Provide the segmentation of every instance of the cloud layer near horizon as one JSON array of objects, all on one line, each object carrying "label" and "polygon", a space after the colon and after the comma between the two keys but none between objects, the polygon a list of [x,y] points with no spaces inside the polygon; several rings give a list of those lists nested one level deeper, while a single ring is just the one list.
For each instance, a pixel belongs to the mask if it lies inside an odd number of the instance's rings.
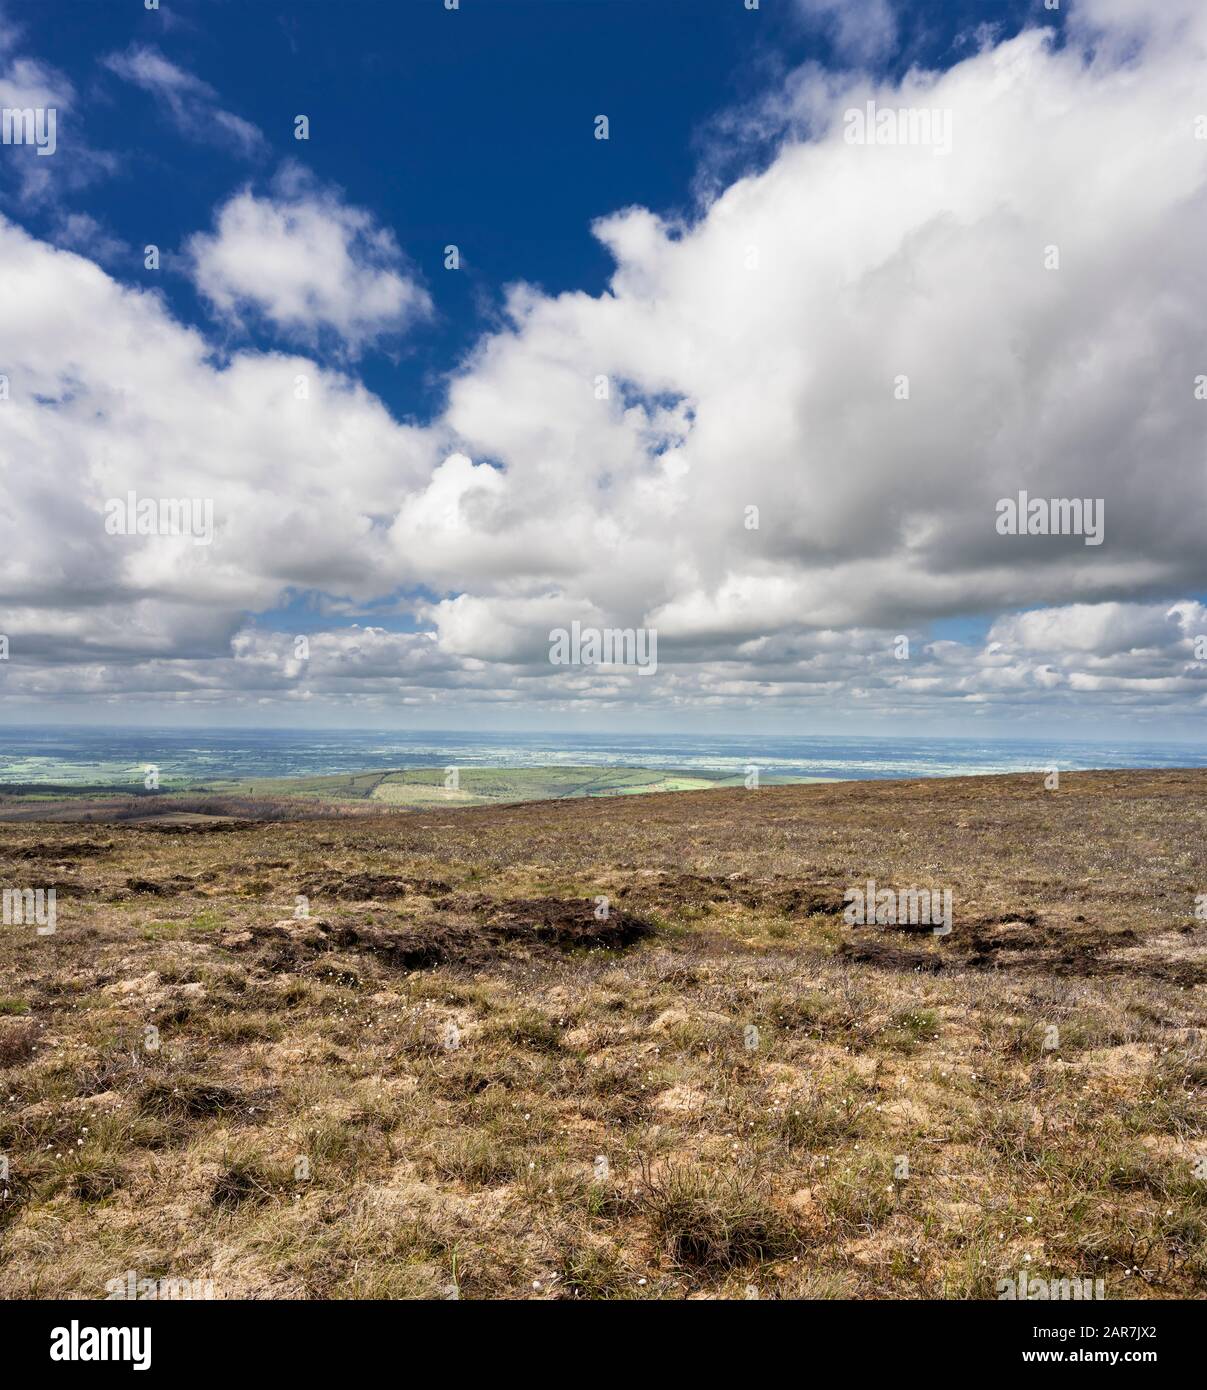
[{"label": "cloud layer near horizon", "polygon": [[[0,614],[12,648],[0,685],[6,698],[427,701],[452,691],[472,701],[687,706],[854,704],[886,716],[965,705],[1008,712],[1109,706],[1141,715],[1204,708],[1207,666],[1193,651],[1207,615],[1189,597],[1207,591],[1204,480],[1204,332],[1207,141],[1199,138],[1207,12],[1184,0],[1153,13],[1135,0],[1080,0],[1064,48],[1039,29],[980,50],[943,74],[910,73],[898,88],[811,69],[793,75],[776,106],[800,124],[766,169],[728,186],[688,225],[670,225],[643,207],[618,211],[593,229],[617,262],[608,293],[549,296],[522,284],[508,290],[505,320],[450,377],[446,411],[430,424],[399,423],[355,377],[292,351],[217,354],[211,340],[174,319],[162,299],[0,220],[0,327],[11,398],[0,403]],[[351,360],[369,340],[428,308],[389,233],[331,193],[303,185],[235,194],[191,247],[199,288],[225,316],[254,309],[293,345],[333,332]],[[548,631],[574,621],[658,629],[659,676],[549,667]],[[106,534],[105,500],[137,494],[214,500],[215,542]],[[1018,494],[1103,499],[1106,540],[997,534],[995,503]],[[952,147],[847,144],[843,111],[876,104],[951,111]],[[248,621],[303,591],[357,628],[309,621],[311,659],[297,662],[292,638]],[[982,645],[925,641],[928,623],[967,612],[999,615]],[[408,613],[419,632],[384,632],[381,612]],[[897,633],[914,635],[908,662],[892,657]]]}]

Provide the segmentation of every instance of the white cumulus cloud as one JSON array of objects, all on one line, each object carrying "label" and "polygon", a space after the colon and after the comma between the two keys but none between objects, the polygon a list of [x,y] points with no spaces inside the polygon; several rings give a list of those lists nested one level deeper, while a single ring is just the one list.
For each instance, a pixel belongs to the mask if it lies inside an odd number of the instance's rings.
[{"label": "white cumulus cloud", "polygon": [[278,177],[272,196],[260,197],[245,189],[219,209],[213,234],[196,234],[189,245],[194,280],[200,291],[221,314],[234,317],[247,308],[260,312],[280,330],[308,340],[324,329],[332,330],[354,350],[384,333],[400,330],[431,311],[430,296],[405,269],[396,237],[363,210],[345,204],[335,191],[320,188],[294,166]]},{"label": "white cumulus cloud", "polygon": [[[323,369],[303,351],[216,354],[207,335],[178,323],[158,296],[121,287],[97,266],[0,220],[0,334],[12,392],[0,406],[0,629],[12,637],[7,696],[400,701],[448,698],[575,707],[855,709],[893,720],[910,715],[1114,711],[1145,721],[1204,709],[1201,596],[1207,589],[1202,399],[1207,144],[1196,138],[1207,58],[1207,9],[1171,0],[1154,20],[1137,0],[1079,0],[1063,45],[1039,28],[982,47],[944,73],[910,72],[898,85],[860,73],[792,78],[793,101],[808,88],[809,135],[789,134],[766,169],[739,179],[683,222],[624,208],[595,225],[616,266],[602,295],[509,287],[502,321],[449,376],[447,408],[428,424],[399,424],[352,372]],[[197,286],[223,316],[261,315],[303,350],[334,333],[351,355],[430,309],[390,232],[331,192],[290,173],[268,193],[238,192],[191,245]],[[658,628],[658,676],[550,667],[548,632],[573,622]],[[128,492],[214,501],[214,543],[104,533],[103,503]],[[1025,490],[1032,497],[1094,499],[1106,519],[1101,546],[1074,535],[998,535],[997,502]],[[952,145],[848,143],[843,112],[866,105],[950,111]],[[307,664],[253,618],[303,593],[320,595],[332,619]],[[992,623],[985,641],[931,640],[932,625],[967,614]],[[394,633],[373,620],[399,613],[422,630]],[[894,636],[910,635],[910,659],[893,657]]]}]

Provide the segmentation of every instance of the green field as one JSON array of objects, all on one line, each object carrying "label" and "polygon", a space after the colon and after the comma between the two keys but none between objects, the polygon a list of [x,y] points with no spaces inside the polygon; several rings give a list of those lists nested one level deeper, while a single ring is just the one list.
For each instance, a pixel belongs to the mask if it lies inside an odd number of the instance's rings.
[{"label": "green field", "polygon": [[[458,767],[454,785],[447,785],[444,768],[387,769],[323,776],[237,779],[164,778],[159,789],[151,791],[120,781],[95,780],[86,784],[38,782],[0,784],[0,821],[169,820],[198,822],[225,819],[277,820],[312,815],[431,810],[562,799],[628,796],[657,792],[691,791],[744,785],[742,774],[643,768],[577,766],[525,768]],[[824,780],[763,775],[763,784]]]},{"label": "green field", "polygon": [[552,768],[458,768],[455,788],[447,786],[445,772],[439,768],[376,771],[334,776],[211,782],[204,789],[222,795],[337,801],[378,802],[385,807],[414,809],[444,806],[498,804],[523,801],[624,795],[702,789],[743,784],[740,775],[688,773],[674,770],[632,768],[560,767]]}]

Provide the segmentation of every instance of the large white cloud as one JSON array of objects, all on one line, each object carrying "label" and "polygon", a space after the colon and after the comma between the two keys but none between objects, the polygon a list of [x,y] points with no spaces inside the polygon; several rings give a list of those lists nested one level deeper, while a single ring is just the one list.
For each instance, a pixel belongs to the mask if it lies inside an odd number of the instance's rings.
[{"label": "large white cloud", "polygon": [[[1207,590],[1203,445],[1207,403],[1194,398],[1194,376],[1207,371],[1201,231],[1207,212],[1207,141],[1196,139],[1207,45],[1207,10],[1179,0],[1153,19],[1139,2],[1080,0],[1064,47],[1039,29],[982,49],[944,74],[910,73],[899,86],[807,70],[749,120],[802,112],[810,133],[789,135],[766,171],[739,179],[683,226],[636,207],[603,219],[595,231],[617,260],[611,287],[599,297],[511,287],[506,320],[450,378],[447,412],[427,428],[398,424],[355,379],[293,354],[244,352],[224,362],[153,295],[120,287],[92,264],[0,224],[0,340],[10,345],[11,400],[0,404],[0,598],[13,644],[8,693],[102,690],[215,698],[423,698],[444,687],[481,699],[714,705],[862,701],[886,714],[956,704],[1013,709],[1111,704],[1143,713],[1203,707],[1202,666],[1186,648],[1204,614],[1185,597]],[[332,330],[354,349],[425,306],[391,238],[366,215],[301,184],[233,198],[194,245],[199,286],[224,313],[254,307],[294,342]],[[412,609],[427,633],[333,629],[310,662],[292,669],[288,642],[244,621],[300,589],[325,592],[346,612],[383,600]],[[659,628],[659,677],[553,669],[543,659],[549,629],[575,620]],[[214,499],[215,543],[105,535],[100,508],[124,492]],[[1024,490],[1033,496],[1102,499],[1106,539],[996,533],[996,502]],[[951,112],[951,146],[848,144],[843,113],[868,103]],[[1003,614],[985,644],[926,643],[926,624],[959,613]],[[910,662],[892,659],[891,636],[913,634]]]},{"label": "large white cloud", "polygon": [[[306,357],[248,352],[218,363],[204,337],[175,323],[156,294],[122,288],[86,258],[41,244],[8,222],[0,222],[0,257],[6,269],[0,314],[6,341],[16,345],[6,365],[10,399],[0,402],[0,439],[5,465],[0,475],[0,593],[7,608],[69,610],[81,624],[99,610],[156,602],[224,608],[229,616],[272,605],[287,586],[314,586],[369,599],[397,572],[380,519],[394,515],[401,497],[425,484],[439,458],[432,435],[394,422],[379,401],[348,376],[320,369]],[[111,535],[105,530],[105,503],[132,492],[143,498],[194,498],[212,501],[216,536],[208,547],[180,537]],[[164,627],[164,654],[171,654],[170,625]]]}]

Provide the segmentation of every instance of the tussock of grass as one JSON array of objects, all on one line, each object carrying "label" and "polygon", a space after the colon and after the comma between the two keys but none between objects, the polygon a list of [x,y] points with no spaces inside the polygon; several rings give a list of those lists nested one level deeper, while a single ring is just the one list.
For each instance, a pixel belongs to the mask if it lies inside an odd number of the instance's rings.
[{"label": "tussock of grass", "polygon": [[562,1046],[561,1032],[556,1023],[535,1009],[525,1009],[516,1015],[492,1022],[490,1032],[492,1036],[499,1037],[517,1046],[547,1052],[557,1052]]},{"label": "tussock of grass", "polygon": [[119,1163],[93,1159],[80,1162],[71,1175],[70,1185],[72,1194],[81,1201],[88,1202],[102,1201],[111,1196],[125,1184],[125,1173]]},{"label": "tussock of grass", "polygon": [[475,1186],[491,1187],[514,1181],[520,1176],[525,1166],[522,1155],[500,1144],[496,1136],[489,1132],[479,1133],[471,1132],[440,1136],[430,1145],[427,1158],[430,1169],[441,1177]]},{"label": "tussock of grass", "polygon": [[767,1186],[755,1174],[743,1170],[713,1171],[687,1164],[670,1162],[655,1174],[647,1167],[642,1175],[641,1204],[655,1239],[673,1264],[712,1273],[790,1254],[799,1247],[799,1239],[792,1225],[770,1201]]},{"label": "tussock of grass", "polygon": [[228,1164],[212,1183],[209,1200],[212,1206],[231,1208],[250,1203],[256,1204],[271,1201],[283,1191],[283,1175],[273,1173],[263,1164],[254,1158],[239,1158]]},{"label": "tussock of grass", "polygon": [[218,1116],[237,1110],[243,1102],[237,1091],[213,1081],[183,1078],[177,1081],[158,1079],[148,1082],[138,1096],[138,1105],[145,1114],[170,1121],[190,1121]]}]

